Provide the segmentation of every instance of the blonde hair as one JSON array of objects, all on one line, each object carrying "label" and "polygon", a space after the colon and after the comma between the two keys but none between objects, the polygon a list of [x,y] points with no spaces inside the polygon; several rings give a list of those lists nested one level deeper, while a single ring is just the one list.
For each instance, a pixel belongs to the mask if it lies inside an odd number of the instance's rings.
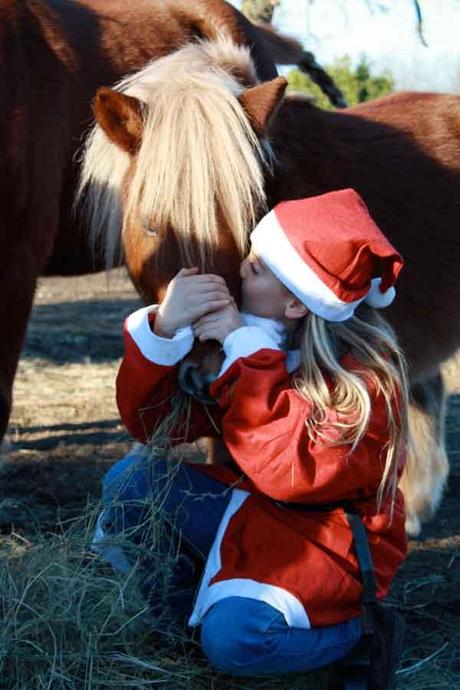
[{"label": "blonde hair", "polygon": [[[139,72],[122,80],[115,89],[140,100],[143,107],[143,137],[125,201],[125,219],[136,213],[147,230],[152,225],[156,233],[171,225],[178,238],[184,260],[191,260],[187,255],[188,239],[195,236],[203,267],[217,245],[220,217],[224,218],[242,256],[247,249],[248,229],[253,227],[258,214],[265,209],[264,174],[270,162],[270,150],[267,144],[259,141],[238,98],[245,89],[241,81],[244,74],[246,84],[257,84],[257,79],[249,49],[235,45],[227,38],[223,36],[212,42],[204,41],[186,45],[176,52],[151,62]],[[121,193],[122,185],[131,163],[129,156],[109,140],[97,123],[87,139],[83,157],[78,199],[85,193],[86,212],[90,222],[92,243],[94,248],[104,242],[107,266],[113,265],[118,250],[122,223]]]},{"label": "blonde hair", "polygon": [[[354,316],[343,322],[330,322],[312,313],[307,314],[301,325],[301,344],[302,372],[294,381],[295,388],[312,406],[312,412],[306,420],[309,439],[331,446],[350,444],[350,454],[354,451],[366,433],[372,412],[372,402],[368,387],[375,387],[377,394],[383,396],[388,422],[388,442],[385,447],[382,479],[377,494],[377,506],[380,511],[383,501],[389,493],[391,500],[391,513],[398,481],[398,464],[408,445],[408,378],[406,362],[393,330],[386,320],[374,309],[363,304],[358,307]],[[365,371],[355,371],[344,368],[340,361],[347,350],[363,365]],[[334,422],[330,418],[331,409],[337,414]]]}]

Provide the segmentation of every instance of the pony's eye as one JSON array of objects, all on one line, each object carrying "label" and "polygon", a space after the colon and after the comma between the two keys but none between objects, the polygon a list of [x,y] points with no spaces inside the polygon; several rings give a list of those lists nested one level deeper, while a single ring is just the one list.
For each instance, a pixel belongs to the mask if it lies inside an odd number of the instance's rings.
[{"label": "pony's eye", "polygon": [[152,226],[150,226],[145,230],[147,234],[148,235],[154,237],[158,235],[158,230]]}]

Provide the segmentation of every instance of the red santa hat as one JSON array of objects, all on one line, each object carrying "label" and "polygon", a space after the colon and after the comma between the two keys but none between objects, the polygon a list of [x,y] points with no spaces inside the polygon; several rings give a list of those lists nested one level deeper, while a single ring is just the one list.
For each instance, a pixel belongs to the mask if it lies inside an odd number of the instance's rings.
[{"label": "red santa hat", "polygon": [[402,257],[383,234],[371,217],[365,204],[357,192],[352,189],[344,189],[314,197],[282,202],[263,217],[251,234],[252,248],[285,286],[314,313],[330,321],[344,321],[352,316],[356,307],[363,301],[376,308],[383,308],[391,304],[395,296],[394,283],[403,265]]}]

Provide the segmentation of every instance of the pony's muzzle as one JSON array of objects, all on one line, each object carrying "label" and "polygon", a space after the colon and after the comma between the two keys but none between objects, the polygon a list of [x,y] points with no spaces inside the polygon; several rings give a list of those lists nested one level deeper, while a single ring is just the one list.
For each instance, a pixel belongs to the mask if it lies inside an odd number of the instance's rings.
[{"label": "pony's muzzle", "polygon": [[204,404],[209,404],[216,402],[209,394],[209,387],[216,377],[215,375],[210,373],[204,374],[198,363],[188,360],[184,360],[179,367],[177,380],[180,388],[185,392]]}]

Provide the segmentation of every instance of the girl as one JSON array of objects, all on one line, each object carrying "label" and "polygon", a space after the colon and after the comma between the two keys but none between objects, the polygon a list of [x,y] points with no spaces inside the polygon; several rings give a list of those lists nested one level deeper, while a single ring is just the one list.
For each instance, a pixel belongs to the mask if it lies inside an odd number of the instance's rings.
[{"label": "girl", "polygon": [[[117,381],[117,399],[123,421],[134,438],[146,444],[158,424],[170,412],[176,390],[176,366],[192,347],[194,338],[219,340],[226,358],[210,391],[218,406],[208,409],[192,400],[190,421],[186,428],[178,422],[171,438],[177,443],[220,433],[233,459],[233,465],[220,467],[181,463],[162,499],[162,510],[175,520],[175,532],[184,547],[173,574],[177,609],[188,610],[190,626],[201,626],[202,647],[213,667],[234,675],[261,675],[313,669],[344,657],[360,638],[362,586],[352,533],[343,506],[352,504],[364,523],[375,569],[378,597],[383,599],[406,552],[403,498],[396,485],[404,462],[407,432],[407,383],[404,362],[390,326],[374,309],[388,306],[396,295],[393,285],[402,266],[402,259],[377,227],[357,192],[349,189],[280,204],[261,220],[251,235],[252,252],[241,264],[243,314],[238,312],[221,277],[197,274],[197,269],[182,269],[169,285],[163,304],[138,310],[127,319],[125,327],[126,350]],[[110,547],[110,536],[144,522],[146,508],[163,488],[161,476],[167,476],[165,464],[134,451],[110,470],[104,481],[104,509],[99,522],[96,542],[100,551],[118,567],[131,568],[129,553]],[[191,553],[200,553],[206,562],[196,596],[197,572]],[[153,605],[157,584],[151,576],[146,585]]]}]

